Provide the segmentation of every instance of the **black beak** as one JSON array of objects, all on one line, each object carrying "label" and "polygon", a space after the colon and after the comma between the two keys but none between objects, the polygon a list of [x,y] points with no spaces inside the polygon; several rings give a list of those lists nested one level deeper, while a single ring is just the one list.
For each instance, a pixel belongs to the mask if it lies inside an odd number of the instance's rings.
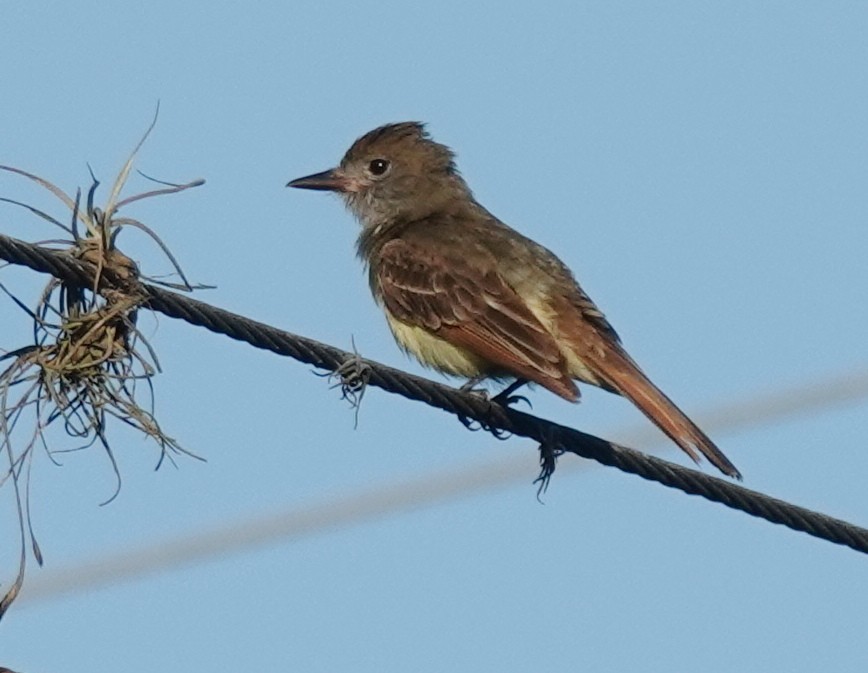
[{"label": "black beak", "polygon": [[305,189],[325,191],[344,192],[349,191],[349,180],[343,175],[339,169],[332,169],[295,179],[289,182],[286,186],[291,187]]}]

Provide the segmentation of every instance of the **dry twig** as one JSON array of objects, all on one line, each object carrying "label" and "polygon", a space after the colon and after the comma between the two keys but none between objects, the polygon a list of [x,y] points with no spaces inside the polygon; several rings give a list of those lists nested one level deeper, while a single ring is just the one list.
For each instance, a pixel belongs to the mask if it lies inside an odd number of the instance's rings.
[{"label": "dry twig", "polygon": [[[29,508],[29,479],[34,449],[41,445],[56,464],[55,454],[70,450],[51,448],[45,430],[59,423],[66,435],[76,440],[78,450],[98,444],[106,454],[116,478],[116,488],[106,503],[115,498],[122,482],[107,431],[107,420],[113,417],[152,438],[161,449],[157,467],[174,453],[187,453],[174,439],[163,432],[154,414],[152,378],[160,369],[156,353],[136,326],[138,306],[144,298],[138,266],[116,247],[118,234],[129,226],[145,232],[167,256],[181,282],[161,284],[190,291],[195,288],[187,280],[173,255],[152,229],[136,219],[117,216],[121,208],[141,199],[179,192],[204,183],[200,180],[162,188],[120,199],[137,154],[156,122],[156,116],[113,183],[105,209],[93,205],[99,183],[94,176],[82,208],[80,189],[72,199],[49,181],[17,168],[0,166],[1,170],[24,176],[53,193],[72,213],[70,226],[33,206],[6,198],[1,200],[22,207],[65,232],[72,240],[46,242],[54,248],[66,251],[94,269],[94,286],[86,289],[52,278],[32,311],[1,284],[0,289],[33,320],[33,343],[0,356],[11,363],[0,374],[0,450],[8,462],[8,470],[0,474],[0,488],[10,481],[15,494],[20,534],[20,552],[17,578],[0,601],[0,618],[21,591],[29,548],[40,565],[43,559],[33,531]],[[147,403],[138,401],[141,386],[147,390]]]}]

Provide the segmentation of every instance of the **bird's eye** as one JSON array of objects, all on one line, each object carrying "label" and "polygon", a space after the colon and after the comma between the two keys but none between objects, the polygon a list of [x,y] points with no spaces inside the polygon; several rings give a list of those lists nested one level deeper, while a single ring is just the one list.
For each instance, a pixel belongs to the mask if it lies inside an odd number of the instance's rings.
[{"label": "bird's eye", "polygon": [[369,169],[370,173],[376,176],[382,176],[389,169],[390,163],[388,160],[379,158],[371,161],[369,165]]}]

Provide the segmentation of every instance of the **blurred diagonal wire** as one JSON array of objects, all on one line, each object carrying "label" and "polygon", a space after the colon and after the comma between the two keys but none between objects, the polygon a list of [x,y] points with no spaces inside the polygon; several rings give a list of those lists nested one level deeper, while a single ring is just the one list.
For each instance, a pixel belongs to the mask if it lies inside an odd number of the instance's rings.
[{"label": "blurred diagonal wire", "polygon": [[[160,572],[207,561],[212,558],[301,537],[470,496],[486,490],[526,481],[535,468],[534,459],[529,456],[499,460],[388,484],[325,502],[262,515],[208,531],[192,533],[83,563],[35,579],[19,599],[22,607],[77,592],[90,590]],[[697,415],[708,430],[719,433],[759,427],[794,416],[803,418],[868,397],[868,368],[860,367],[841,374],[762,394],[711,409]],[[659,432],[648,426],[625,433],[631,444],[646,444],[661,439]],[[588,460],[564,462],[560,472],[582,470],[598,465]]]}]

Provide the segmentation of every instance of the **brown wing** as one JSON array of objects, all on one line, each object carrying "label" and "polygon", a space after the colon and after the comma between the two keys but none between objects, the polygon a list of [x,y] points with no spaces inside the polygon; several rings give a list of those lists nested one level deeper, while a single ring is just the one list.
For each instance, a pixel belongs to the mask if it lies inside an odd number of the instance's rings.
[{"label": "brown wing", "polygon": [[570,296],[568,301],[579,311],[582,317],[590,322],[597,331],[616,343],[620,343],[620,338],[603,313],[578,284],[573,281],[575,286],[575,292]]},{"label": "brown wing", "polygon": [[491,374],[506,374],[533,381],[570,400],[578,399],[578,391],[568,374],[564,356],[554,339],[517,294],[496,271],[493,259],[473,255],[473,262],[459,255],[441,252],[397,238],[384,245],[371,268],[372,275],[386,308],[395,319],[405,324],[422,328],[452,345],[467,350],[490,364]]}]

